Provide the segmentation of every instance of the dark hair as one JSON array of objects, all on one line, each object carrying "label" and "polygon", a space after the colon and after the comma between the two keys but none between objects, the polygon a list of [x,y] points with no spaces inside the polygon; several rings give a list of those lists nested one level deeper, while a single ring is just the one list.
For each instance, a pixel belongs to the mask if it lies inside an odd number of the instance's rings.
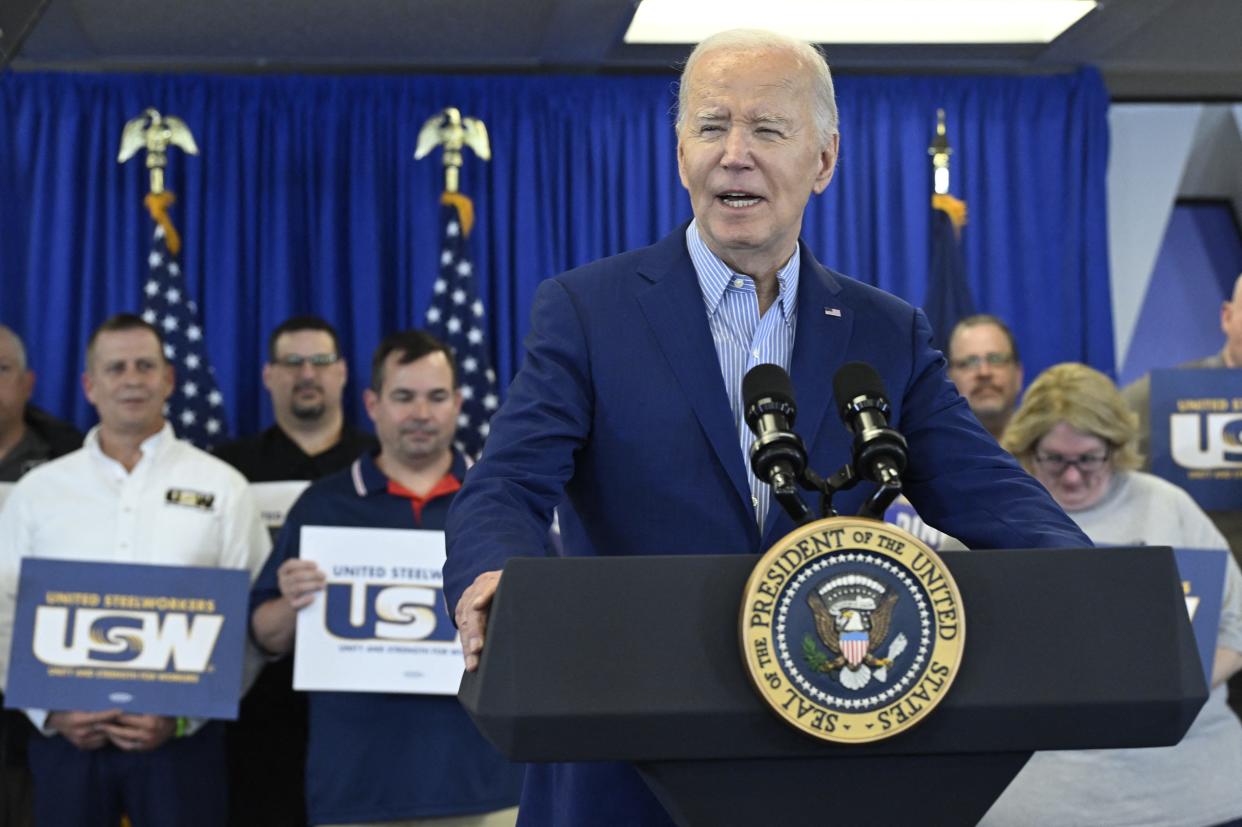
[{"label": "dark hair", "polygon": [[155,326],[136,314],[128,313],[119,313],[108,318],[103,322],[91,333],[86,346],[86,363],[89,370],[92,361],[94,348],[98,338],[102,333],[134,330],[145,330],[151,333],[156,339],[161,360],[167,363],[164,350],[164,343],[161,333]]},{"label": "dark hair", "polygon": [[430,334],[422,330],[411,329],[388,335],[382,340],[373,354],[371,368],[371,390],[380,394],[383,385],[386,359],[393,353],[399,353],[399,364],[408,364],[436,352],[444,353],[450,367],[453,387],[457,388],[457,368],[454,354],[450,348]]},{"label": "dark hair", "polygon": [[990,314],[975,314],[963,318],[955,325],[946,344],[948,351],[946,355],[948,359],[952,360],[951,345],[953,338],[959,330],[982,325],[993,325],[1000,329],[1008,341],[1014,364],[1021,365],[1022,363],[1018,347],[1014,336],[1010,328],[997,316]]},{"label": "dark hair", "polygon": [[339,339],[336,331],[332,325],[322,318],[314,315],[298,315],[286,319],[271,332],[268,341],[268,362],[275,363],[277,359],[276,348],[277,339],[283,334],[304,331],[319,331],[327,333],[331,337],[333,347],[337,355],[340,355]]}]

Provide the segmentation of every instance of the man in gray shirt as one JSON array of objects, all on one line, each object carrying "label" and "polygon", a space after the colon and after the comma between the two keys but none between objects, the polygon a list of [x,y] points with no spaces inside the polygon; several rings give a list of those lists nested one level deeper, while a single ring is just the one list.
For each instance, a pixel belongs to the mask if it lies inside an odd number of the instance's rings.
[{"label": "man in gray shirt", "polygon": [[[1219,352],[1178,366],[1183,369],[1242,368],[1242,273],[1235,281],[1232,297],[1221,304],[1220,325],[1226,340]],[[1142,469],[1151,470],[1151,419],[1150,415],[1151,385],[1150,373],[1121,389],[1121,394],[1126,403],[1139,418],[1138,449],[1142,457]],[[1226,539],[1236,560],[1242,561],[1242,506],[1236,509],[1207,511],[1208,516]],[[1230,680],[1230,706],[1242,718],[1242,673]]]},{"label": "man in gray shirt", "polygon": [[76,449],[82,445],[82,435],[71,425],[55,418],[29,403],[35,380],[34,372],[29,369],[23,342],[11,328],[0,324],[0,482],[14,482],[32,467]]},{"label": "man in gray shirt", "polygon": [[[82,443],[82,435],[73,426],[59,420],[31,405],[29,401],[35,382],[34,372],[29,369],[23,342],[11,328],[0,324],[0,509],[3,505],[5,489],[30,469],[48,460],[76,450]],[[32,791],[26,755],[26,744],[32,729],[24,715],[18,711],[4,710],[0,715],[0,824],[22,827],[32,824]]]}]

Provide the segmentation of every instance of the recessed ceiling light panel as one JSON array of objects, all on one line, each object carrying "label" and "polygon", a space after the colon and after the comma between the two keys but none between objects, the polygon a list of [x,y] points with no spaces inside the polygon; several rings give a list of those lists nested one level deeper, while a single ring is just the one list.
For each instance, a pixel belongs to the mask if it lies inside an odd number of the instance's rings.
[{"label": "recessed ceiling light panel", "polygon": [[627,43],[696,43],[718,31],[740,27],[764,28],[812,42],[836,44],[949,44],[988,43],[992,44],[1049,43],[1098,5],[1094,0],[761,0],[642,0],[624,38]]}]

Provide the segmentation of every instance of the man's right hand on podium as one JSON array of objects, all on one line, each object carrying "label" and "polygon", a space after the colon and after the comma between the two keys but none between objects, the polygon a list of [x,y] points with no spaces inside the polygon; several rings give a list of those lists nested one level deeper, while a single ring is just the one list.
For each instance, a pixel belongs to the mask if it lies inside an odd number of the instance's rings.
[{"label": "man's right hand on podium", "polygon": [[480,574],[464,592],[456,607],[455,618],[463,644],[466,671],[473,671],[477,669],[484,644],[485,632],[491,603],[500,581],[502,571],[496,570]]}]

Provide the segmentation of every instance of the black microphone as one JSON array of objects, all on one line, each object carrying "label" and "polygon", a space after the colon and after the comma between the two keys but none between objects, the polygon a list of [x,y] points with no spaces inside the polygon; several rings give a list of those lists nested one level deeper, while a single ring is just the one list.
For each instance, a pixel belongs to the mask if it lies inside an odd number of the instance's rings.
[{"label": "black microphone", "polygon": [[883,380],[873,367],[863,362],[850,362],[840,368],[834,378],[833,387],[841,418],[855,436],[853,448],[853,465],[855,473],[861,478],[887,486],[900,484],[900,475],[907,465],[907,445],[903,436],[888,426],[887,418],[890,408]]},{"label": "black microphone", "polygon": [[756,476],[770,485],[779,501],[795,520],[809,519],[809,511],[797,493],[797,484],[806,467],[807,457],[804,443],[792,430],[797,413],[791,381],[784,369],[774,364],[760,364],[745,373],[742,384],[745,421],[756,437],[750,448],[750,461]]}]

